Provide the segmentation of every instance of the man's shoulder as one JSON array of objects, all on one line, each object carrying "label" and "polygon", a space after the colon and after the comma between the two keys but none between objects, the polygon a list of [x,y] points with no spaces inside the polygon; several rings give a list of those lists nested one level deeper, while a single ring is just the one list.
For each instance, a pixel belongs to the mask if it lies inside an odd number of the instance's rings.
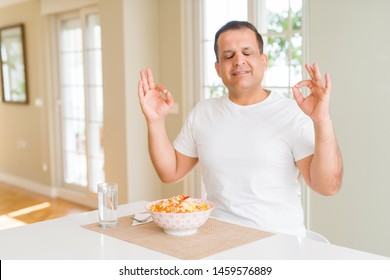
[{"label": "man's shoulder", "polygon": [[217,96],[219,97],[214,97],[206,98],[200,101],[199,104],[205,104],[206,106],[209,105],[219,104],[220,103],[224,101],[222,100],[226,98],[226,96]]},{"label": "man's shoulder", "polygon": [[221,106],[223,103],[226,96],[221,96],[219,97],[215,97],[204,99],[198,102],[198,104],[194,107],[197,108],[199,110],[205,110],[203,109],[213,108],[217,106]]},{"label": "man's shoulder", "polygon": [[275,90],[276,91],[272,91],[271,94],[272,100],[277,101],[284,101],[288,102],[292,100],[290,97],[289,97],[283,92]]},{"label": "man's shoulder", "polygon": [[212,113],[219,110],[216,108],[220,108],[224,102],[224,100],[223,102],[224,96],[220,97],[216,97],[204,99],[200,100],[192,109],[189,113],[188,117],[191,119],[197,119],[200,117],[208,116],[215,113]]},{"label": "man's shoulder", "polygon": [[289,97],[282,93],[278,92],[273,92],[272,96],[272,100],[269,104],[273,104],[272,109],[273,110],[282,111],[286,114],[284,115],[296,116],[304,113],[302,111],[299,107],[297,103],[293,97]]},{"label": "man's shoulder", "polygon": [[283,106],[290,106],[294,107],[297,105],[294,99],[290,97],[286,96],[286,94],[277,91],[273,91],[271,95],[271,103],[274,103],[279,104]]}]

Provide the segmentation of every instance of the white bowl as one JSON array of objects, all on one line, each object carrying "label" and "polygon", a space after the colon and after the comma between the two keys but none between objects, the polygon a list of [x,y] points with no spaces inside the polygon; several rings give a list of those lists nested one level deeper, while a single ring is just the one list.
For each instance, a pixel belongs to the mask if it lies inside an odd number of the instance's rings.
[{"label": "white bowl", "polygon": [[207,210],[187,213],[170,213],[158,212],[150,210],[150,206],[157,203],[162,200],[158,200],[148,203],[146,206],[146,208],[152,217],[157,226],[161,227],[165,233],[172,235],[179,236],[191,235],[196,233],[198,228],[202,226],[207,220],[210,214],[214,208],[214,204],[209,201],[198,199],[193,199],[189,198],[189,200],[194,201],[198,203],[206,203],[209,209]]}]

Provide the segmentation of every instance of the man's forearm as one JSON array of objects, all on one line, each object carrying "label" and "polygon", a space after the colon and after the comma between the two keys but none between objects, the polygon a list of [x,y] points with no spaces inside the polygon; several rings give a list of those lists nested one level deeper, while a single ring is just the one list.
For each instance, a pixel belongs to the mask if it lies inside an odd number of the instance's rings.
[{"label": "man's forearm", "polygon": [[336,193],[339,189],[341,185],[343,170],[343,165],[341,153],[338,146],[334,132],[332,121],[329,118],[319,123],[314,123],[315,133],[315,149],[313,158],[310,167],[311,187],[315,190],[322,194],[329,195]]},{"label": "man's forearm", "polygon": [[166,131],[164,121],[160,121],[152,124],[148,124],[148,146],[151,160],[156,171],[161,180],[164,182],[170,181],[170,178],[174,177],[176,172],[176,156],[175,151],[169,138]]}]

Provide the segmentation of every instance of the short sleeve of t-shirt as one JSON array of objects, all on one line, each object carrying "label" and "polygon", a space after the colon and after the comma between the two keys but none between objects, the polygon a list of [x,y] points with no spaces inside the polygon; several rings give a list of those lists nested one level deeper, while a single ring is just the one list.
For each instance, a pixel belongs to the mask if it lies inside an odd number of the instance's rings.
[{"label": "short sleeve of t-shirt", "polygon": [[195,158],[199,156],[198,155],[196,145],[194,138],[192,127],[192,125],[196,108],[189,113],[189,114],[181,130],[181,131],[174,141],[173,144],[174,149],[183,154],[187,156]]},{"label": "short sleeve of t-shirt", "polygon": [[310,155],[314,154],[315,139],[314,126],[312,120],[307,116],[303,112],[297,118],[295,125],[294,134],[292,144],[292,151],[295,161],[298,161]]}]

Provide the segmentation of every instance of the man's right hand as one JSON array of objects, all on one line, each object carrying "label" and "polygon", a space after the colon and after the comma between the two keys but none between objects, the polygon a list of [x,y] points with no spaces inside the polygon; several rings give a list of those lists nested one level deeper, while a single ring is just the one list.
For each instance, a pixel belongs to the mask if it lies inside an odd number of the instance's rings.
[{"label": "man's right hand", "polygon": [[149,69],[145,70],[140,70],[140,79],[138,83],[138,92],[140,104],[148,125],[156,122],[163,121],[174,103],[173,97],[167,89],[163,85],[155,84],[153,78],[152,70]]},{"label": "man's right hand", "polygon": [[154,83],[153,79],[152,70],[148,69],[140,71],[140,79],[138,85],[138,91],[140,104],[148,125],[148,146],[151,159],[156,171],[162,182],[169,184],[174,183],[182,179],[187,173],[191,171],[199,159],[186,156],[176,151],[172,145],[166,132],[165,125],[165,118],[174,103],[174,99],[167,89],[162,85],[158,85]]}]

